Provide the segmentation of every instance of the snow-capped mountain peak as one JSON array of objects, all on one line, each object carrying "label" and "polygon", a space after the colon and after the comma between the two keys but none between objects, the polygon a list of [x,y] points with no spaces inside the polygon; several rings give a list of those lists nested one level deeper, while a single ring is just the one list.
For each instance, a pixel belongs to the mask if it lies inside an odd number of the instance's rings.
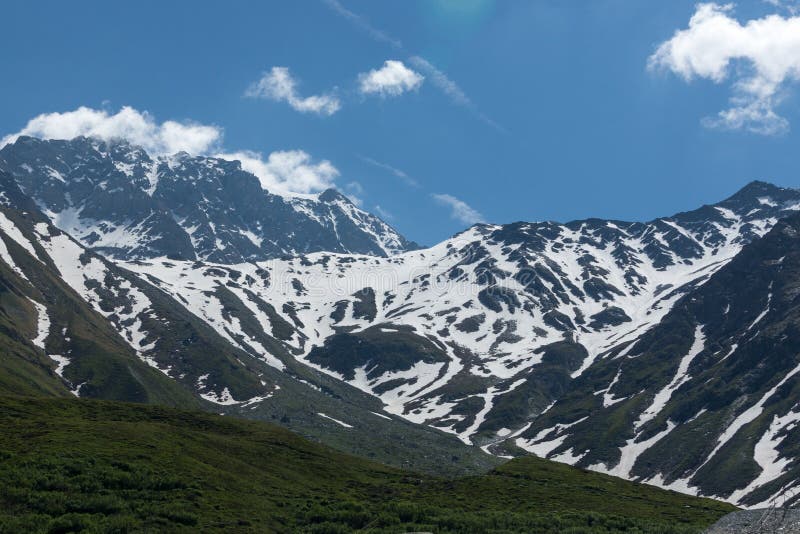
[{"label": "snow-capped mountain peak", "polygon": [[165,256],[183,259],[199,259],[229,263],[319,251],[389,255],[416,247],[385,222],[360,209],[334,189],[315,195],[284,195],[264,190],[256,176],[242,170],[240,162],[180,153],[152,158],[143,149],[122,141],[106,141],[81,137],[65,141],[21,137],[0,150],[0,167],[13,175],[20,186],[60,228],[101,253],[113,258],[138,259]]}]

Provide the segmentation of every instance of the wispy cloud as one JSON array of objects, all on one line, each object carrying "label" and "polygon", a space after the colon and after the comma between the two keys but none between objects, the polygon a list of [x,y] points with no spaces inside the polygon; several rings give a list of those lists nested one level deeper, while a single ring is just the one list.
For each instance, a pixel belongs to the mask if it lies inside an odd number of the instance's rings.
[{"label": "wispy cloud", "polygon": [[455,104],[470,110],[475,116],[488,125],[503,133],[506,132],[504,128],[480,111],[459,85],[451,79],[442,71],[432,64],[431,62],[420,56],[410,56],[409,62],[428,76],[433,84]]},{"label": "wispy cloud", "polygon": [[421,186],[415,179],[411,177],[405,172],[388,164],[380,162],[371,158],[361,155],[357,156],[364,162],[373,166],[381,169],[398,178],[407,185],[416,188]]},{"label": "wispy cloud", "polygon": [[379,95],[383,97],[392,96],[398,96],[407,91],[417,90],[423,83],[425,77],[405,66],[402,61],[392,60],[387,60],[381,68],[372,70],[368,72],[359,74],[359,90],[362,94],[371,95]]},{"label": "wispy cloud", "polygon": [[[648,65],[651,70],[666,70],[675,73],[688,82],[696,77],[708,79],[716,83],[731,82],[732,95],[729,108],[703,120],[706,127],[733,130],[744,130],[763,135],[782,134],[789,130],[789,122],[776,112],[787,90],[788,83],[800,81],[800,16],[774,14],[741,23],[733,17],[733,4],[702,3],[697,5],[686,29],[676,31],[672,38],[662,43],[649,59]],[[749,68],[734,68],[737,62],[749,63]],[[769,2],[775,5],[790,6],[785,2]]]},{"label": "wispy cloud", "polygon": [[784,9],[793,15],[800,13],[800,2],[796,1],[788,0],[763,0],[764,2],[777,8]]},{"label": "wispy cloud", "polygon": [[449,194],[432,194],[433,199],[440,204],[449,208],[451,218],[465,224],[472,225],[478,223],[484,222],[484,217],[476,210],[463,201]]},{"label": "wispy cloud", "polygon": [[347,197],[357,206],[362,206],[363,202],[362,197],[364,193],[364,188],[358,181],[352,181],[344,185],[344,192]]},{"label": "wispy cloud", "polygon": [[269,71],[264,73],[260,79],[249,86],[244,95],[251,98],[259,98],[288,103],[294,110],[305,113],[313,113],[321,115],[331,115],[337,112],[341,107],[341,103],[338,98],[330,94],[313,95],[306,97],[300,96],[297,89],[298,83],[287,67],[274,67]]},{"label": "wispy cloud", "polygon": [[387,220],[391,220],[394,218],[393,214],[388,211],[380,206],[381,205],[375,205],[374,210],[382,219]]},{"label": "wispy cloud", "polygon": [[431,78],[431,82],[455,103],[462,106],[469,107],[473,105],[473,103],[463,90],[443,72],[435,67],[434,65],[424,58],[419,56],[411,56],[408,61],[417,68],[425,72]]},{"label": "wispy cloud", "polygon": [[403,48],[402,42],[392,37],[385,32],[374,27],[366,17],[357,14],[347,9],[337,0],[322,0],[327,6],[340,16],[344,18],[363,31],[376,41],[387,44],[396,49]]}]

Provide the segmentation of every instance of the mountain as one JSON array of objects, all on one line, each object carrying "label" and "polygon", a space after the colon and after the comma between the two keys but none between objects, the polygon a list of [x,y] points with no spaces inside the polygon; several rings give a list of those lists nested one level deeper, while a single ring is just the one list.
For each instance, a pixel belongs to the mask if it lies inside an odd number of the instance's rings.
[{"label": "mountain", "polygon": [[750,244],[702,285],[685,295],[657,325],[630,344],[612,349],[519,438],[543,456],[558,456],[572,464],[691,493],[722,498],[758,508],[776,504],[797,504],[800,478],[800,284],[800,213],[780,221],[765,237]]},{"label": "mountain", "polygon": [[[0,259],[15,290],[39,302],[6,326],[7,337],[26,347],[12,384],[31,383],[31,391],[158,403],[162,395],[177,407],[190,402],[212,411],[275,422],[338,448],[397,465],[445,473],[474,472],[498,463],[498,457],[531,453],[583,467],[749,505],[790,495],[799,478],[794,466],[799,453],[792,448],[795,340],[787,329],[762,346],[778,290],[792,281],[755,282],[772,275],[757,261],[741,263],[776,239],[800,208],[800,192],[755,181],[721,203],[647,222],[590,220],[475,226],[431,248],[417,249],[334,191],[303,199],[270,194],[235,162],[180,155],[153,159],[131,145],[87,139],[48,141],[23,138],[0,150],[0,199],[5,220],[0,235],[8,250]],[[68,318],[32,324],[63,300],[37,281],[37,262],[47,264],[51,276],[130,359],[149,373],[140,389],[153,392],[130,398],[110,392],[114,375],[103,370],[104,360],[61,349],[68,335],[55,329]],[[263,239],[251,250],[236,240],[257,230]],[[731,352],[719,367],[710,356],[711,350]],[[713,302],[706,316],[686,303]],[[20,299],[10,300],[3,311],[12,318]],[[792,323],[797,312],[787,303],[783,322]],[[786,263],[796,242],[784,238]],[[714,318],[730,306],[723,326]]]},{"label": "mountain", "polygon": [[280,196],[264,190],[256,176],[242,170],[240,162],[179,154],[153,158],[143,150],[124,141],[104,141],[81,137],[66,141],[20,137],[17,141],[0,149],[0,168],[12,174],[20,187],[58,227],[85,245],[109,257],[119,259],[143,259],[163,256],[177,259],[235,263],[317,251],[367,254],[385,256],[417,247],[377,217],[359,209],[343,195],[332,189],[317,195]]},{"label": "mountain", "polygon": [[[434,429],[422,427],[384,413],[380,402],[364,393],[299,363],[268,334],[259,336],[261,352],[240,347],[227,332],[222,335],[182,304],[140,277],[88,249],[51,224],[15,184],[12,176],[0,172],[0,346],[0,393],[121,400],[210,410],[278,422],[304,435],[359,454],[399,466],[412,464],[421,469],[445,474],[483,471],[498,461]],[[225,314],[241,305],[234,298],[226,302]],[[254,325],[244,321],[244,329]]]},{"label": "mountain", "polygon": [[[734,257],[744,244],[765,233],[779,218],[797,208],[800,192],[755,183],[723,203],[644,224],[591,220],[568,223],[520,223],[503,226],[479,225],[434,247],[386,258],[322,253],[256,263],[228,265],[162,260],[119,263],[153,282],[223,334],[236,328],[236,322],[251,321],[280,339],[286,348],[304,362],[381,398],[391,412],[459,434],[464,441],[483,444],[499,430],[523,425],[560,395],[565,385],[585,372],[605,352],[622,343],[632,341],[661,320],[680,297],[703,282]],[[221,313],[220,287],[236,296],[243,306],[226,318]],[[495,406],[495,399],[514,399],[518,387],[530,406]]]},{"label": "mountain", "polygon": [[[236,320],[261,324],[264,331],[282,331],[281,342],[301,361],[381,399],[387,412],[452,433],[497,454],[520,454],[520,449],[566,462],[659,483],[658,470],[644,476],[617,466],[616,445],[630,438],[614,419],[588,418],[573,439],[584,448],[571,448],[565,440],[568,427],[606,403],[613,406],[616,396],[598,397],[595,393],[609,389],[616,373],[605,372],[606,383],[579,386],[606,367],[610,357],[624,357],[654,331],[673,331],[664,324],[677,304],[693,297],[750,242],[757,242],[781,217],[793,215],[800,205],[800,192],[756,182],[719,204],[645,223],[591,220],[568,223],[523,223],[501,226],[479,225],[437,246],[385,258],[321,253],[252,264],[231,265],[162,261],[124,263],[125,267],[146,277],[164,291],[187,302],[189,309],[222,332],[235,328]],[[756,461],[755,466],[733,465],[736,477],[724,471],[708,471],[711,479],[705,490],[674,484],[669,487],[728,498],[733,502],[754,502],[762,483],[783,471],[766,470]],[[212,295],[223,287],[245,305],[226,319],[217,312],[223,302]],[[585,410],[559,421],[555,409],[568,399]],[[673,445],[658,451],[671,462],[682,462],[686,449]],[[674,362],[685,356],[690,347],[670,345],[666,349]],[[765,287],[757,287],[747,298],[756,303],[769,297]],[[766,365],[764,373],[780,381],[784,367]],[[663,355],[646,366],[653,377],[664,366]],[[598,439],[593,429],[605,425],[618,433]],[[634,450],[641,451],[651,445],[637,430]],[[721,489],[736,480],[747,481],[738,493]],[[597,447],[612,452],[591,461]],[[658,398],[682,385],[675,381]],[[751,373],[745,364],[736,373]],[[650,393],[661,384],[654,380]],[[617,408],[631,414],[630,406]],[[797,480],[791,472],[784,480]]]},{"label": "mountain", "polygon": [[96,401],[0,397],[0,532],[338,532],[400,532],[423,531],[450,532],[658,532],[679,534],[697,532],[734,508],[728,504],[681,495],[533,458],[516,460],[481,476],[446,479],[390,468],[317,445],[274,425],[160,407]]}]

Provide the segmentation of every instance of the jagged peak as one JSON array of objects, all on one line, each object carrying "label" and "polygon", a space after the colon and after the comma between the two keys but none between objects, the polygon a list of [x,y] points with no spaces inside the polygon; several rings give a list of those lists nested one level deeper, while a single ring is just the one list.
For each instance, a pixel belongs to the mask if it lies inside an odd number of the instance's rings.
[{"label": "jagged peak", "polygon": [[331,203],[339,201],[343,201],[352,204],[352,202],[344,195],[335,188],[329,188],[319,194],[318,199],[319,201],[327,203]]},{"label": "jagged peak", "polygon": [[[222,262],[269,258],[280,254],[313,251],[351,251],[368,254],[385,255],[416,248],[395,230],[372,214],[359,208],[339,190],[331,189],[318,193],[294,193],[267,190],[256,175],[242,168],[242,163],[206,155],[192,155],[184,151],[168,155],[150,155],[146,149],[123,140],[119,143],[88,137],[76,137],[70,140],[43,140],[31,137],[22,137],[3,150],[0,165],[14,175],[20,188],[55,215],[71,210],[92,214],[92,221],[102,221],[107,231],[91,233],[78,217],[63,217],[64,228],[94,247],[102,247],[109,255],[128,259],[168,254],[174,247],[182,247],[188,255],[196,254]],[[139,189],[148,196],[138,195],[133,203],[120,207],[113,195],[132,187]],[[94,196],[89,197],[83,184],[94,179],[100,188]],[[195,209],[184,202],[187,196],[196,199],[203,209]],[[109,201],[98,191],[109,191]]]},{"label": "jagged peak", "polygon": [[731,196],[724,201],[744,199],[753,199],[764,196],[780,195],[788,190],[791,191],[797,191],[793,189],[783,188],[762,180],[755,180],[748,183]]}]

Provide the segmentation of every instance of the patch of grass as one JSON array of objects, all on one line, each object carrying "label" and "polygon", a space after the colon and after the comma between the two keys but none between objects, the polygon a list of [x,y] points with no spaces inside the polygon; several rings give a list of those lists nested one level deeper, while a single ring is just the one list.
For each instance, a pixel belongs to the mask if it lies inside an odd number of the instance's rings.
[{"label": "patch of grass", "polygon": [[419,475],[349,456],[310,442],[282,428],[268,424],[161,407],[98,401],[0,397],[0,533],[37,532],[186,532],[209,531],[242,532],[472,532],[673,533],[697,532],[734,508],[714,501],[693,498],[534,458],[516,459],[485,475],[451,479]]}]

